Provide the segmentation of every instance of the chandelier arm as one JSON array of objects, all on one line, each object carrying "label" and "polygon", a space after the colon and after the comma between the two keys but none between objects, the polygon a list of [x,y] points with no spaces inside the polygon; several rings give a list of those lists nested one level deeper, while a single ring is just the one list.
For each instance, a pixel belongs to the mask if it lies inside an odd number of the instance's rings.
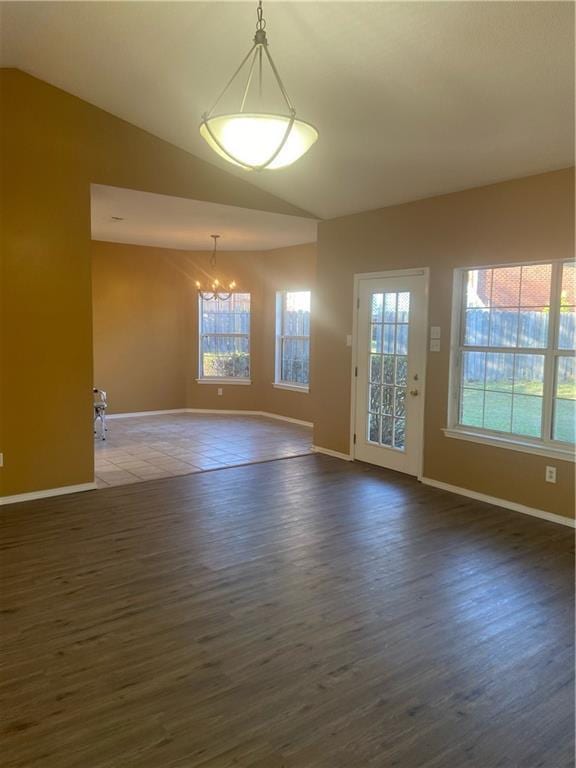
[{"label": "chandelier arm", "polygon": [[210,293],[206,291],[198,290],[199,293],[203,300],[208,301],[217,300],[226,301],[230,299],[232,295],[232,292],[225,293],[215,292]]},{"label": "chandelier arm", "polygon": [[257,46],[255,42],[240,64],[220,94],[207,114],[207,116],[211,116],[216,107],[231,85],[248,60],[251,55],[254,51]]},{"label": "chandelier arm", "polygon": [[295,113],[293,110],[290,116],[290,120],[281,142],[277,148],[274,152],[268,159],[266,162],[256,167],[255,166],[255,170],[263,170],[267,168],[279,154],[285,145],[293,127],[295,119]]},{"label": "chandelier arm", "polygon": [[258,49],[256,49],[254,53],[250,67],[248,76],[245,87],[241,104],[240,108],[240,112],[243,112],[249,89],[251,84],[255,66],[256,60],[258,56]]},{"label": "chandelier arm", "polygon": [[265,44],[263,47],[273,72],[276,78],[279,87],[282,94],[291,113],[295,113],[295,109],[288,95],[268,48]]},{"label": "chandelier arm", "polygon": [[259,98],[261,103],[263,89],[263,69],[262,64],[263,66],[262,51],[262,46],[260,46],[258,51],[259,59]]}]

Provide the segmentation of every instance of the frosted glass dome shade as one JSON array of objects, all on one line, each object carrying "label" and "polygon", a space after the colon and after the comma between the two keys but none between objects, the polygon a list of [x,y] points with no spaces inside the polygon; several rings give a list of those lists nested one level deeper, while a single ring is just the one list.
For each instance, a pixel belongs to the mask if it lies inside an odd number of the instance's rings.
[{"label": "frosted glass dome shade", "polygon": [[213,150],[230,162],[248,169],[276,169],[290,165],[303,155],[314,143],[318,137],[318,131],[308,123],[295,119],[290,128],[291,116],[258,113],[236,113],[238,114],[219,115],[202,120],[199,132]]}]

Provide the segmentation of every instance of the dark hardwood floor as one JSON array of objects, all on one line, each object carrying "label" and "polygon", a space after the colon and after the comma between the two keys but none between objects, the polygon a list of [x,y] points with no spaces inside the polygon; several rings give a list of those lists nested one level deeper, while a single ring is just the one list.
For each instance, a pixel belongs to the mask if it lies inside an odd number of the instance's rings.
[{"label": "dark hardwood floor", "polygon": [[408,477],[320,456],[310,456],[114,488],[7,507],[0,514],[2,550],[2,765],[6,768],[342,768],[568,768],[573,766],[573,535],[569,529],[423,486]]}]

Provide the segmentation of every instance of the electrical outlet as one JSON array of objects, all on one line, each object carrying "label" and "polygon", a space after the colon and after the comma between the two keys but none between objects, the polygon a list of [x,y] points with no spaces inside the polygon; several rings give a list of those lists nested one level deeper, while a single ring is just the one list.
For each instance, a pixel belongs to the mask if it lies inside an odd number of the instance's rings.
[{"label": "electrical outlet", "polygon": [[218,396],[222,396],[223,394],[223,390],[222,388],[218,388],[217,392]]},{"label": "electrical outlet", "polygon": [[546,482],[551,483],[556,483],[556,476],[557,470],[555,466],[546,466],[545,477]]}]

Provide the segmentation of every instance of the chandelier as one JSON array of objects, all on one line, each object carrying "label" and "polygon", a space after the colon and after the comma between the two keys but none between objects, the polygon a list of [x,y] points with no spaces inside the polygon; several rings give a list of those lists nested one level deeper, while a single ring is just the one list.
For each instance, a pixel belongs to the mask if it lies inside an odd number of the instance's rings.
[{"label": "chandelier", "polygon": [[[197,280],[195,284],[199,295],[206,300],[228,300],[236,287],[236,282],[232,281],[228,283],[227,288],[222,286],[219,280],[215,278],[210,285],[209,290],[203,289],[202,283]],[[210,267],[214,273],[216,266],[216,260],[217,242],[220,237],[220,234],[213,234],[209,236],[213,239],[213,248],[210,260]]]},{"label": "chandelier", "polygon": [[[266,23],[263,17],[261,0],[258,5],[256,31],[252,46],[210,110],[202,115],[200,130],[201,135],[215,152],[230,162],[247,170],[277,169],[290,165],[302,156],[318,138],[318,132],[314,126],[296,118],[296,111],[287,93],[269,50],[265,29]],[[258,71],[258,90],[260,104],[262,99],[263,65],[268,63],[287,109],[287,114],[277,114],[264,111],[248,112],[244,110],[256,67]],[[216,108],[224,95],[247,64],[248,73],[238,113],[214,114]]]}]

